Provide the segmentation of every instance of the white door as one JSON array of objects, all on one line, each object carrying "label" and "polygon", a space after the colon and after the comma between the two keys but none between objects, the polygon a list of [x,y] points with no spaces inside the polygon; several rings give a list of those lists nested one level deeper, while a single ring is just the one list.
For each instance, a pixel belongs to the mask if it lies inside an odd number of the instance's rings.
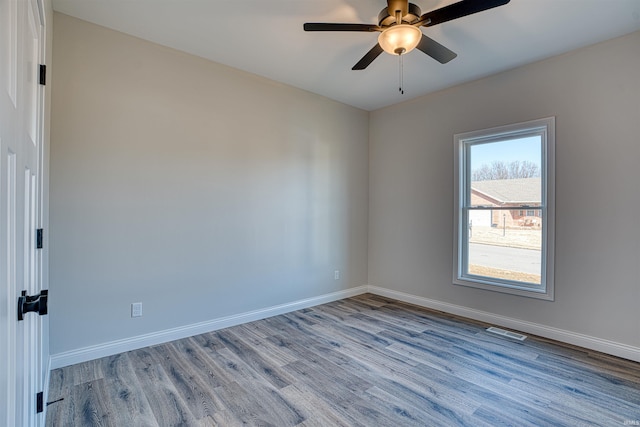
[{"label": "white door", "polygon": [[40,176],[41,172],[43,105],[44,89],[39,83],[39,66],[43,53],[44,20],[37,0],[0,0],[0,349],[0,426],[37,426],[43,423],[42,415],[36,414],[36,395],[43,387],[44,360],[42,354],[42,320],[38,314],[27,313],[22,321],[18,321],[17,310],[18,298],[24,289],[28,295],[37,295],[41,290],[41,256],[35,246],[36,230],[42,222],[40,207],[41,193]]}]

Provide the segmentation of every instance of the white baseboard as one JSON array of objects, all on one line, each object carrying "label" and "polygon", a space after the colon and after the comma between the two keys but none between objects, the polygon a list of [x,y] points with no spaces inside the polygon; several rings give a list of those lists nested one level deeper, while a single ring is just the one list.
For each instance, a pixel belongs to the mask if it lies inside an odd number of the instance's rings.
[{"label": "white baseboard", "polygon": [[[371,285],[358,287],[284,304],[180,327],[83,348],[53,355],[49,358],[48,365],[50,370],[120,353],[213,331],[298,310],[362,294],[367,292],[428,308],[524,332],[594,350],[635,361],[640,362],[640,348],[578,333],[486,312]],[[44,389],[48,391],[48,383]]]},{"label": "white baseboard", "polygon": [[159,344],[225,328],[274,316],[362,294],[367,292],[367,285],[358,287],[293,302],[216,319],[185,326],[96,345],[52,355],[49,362],[50,369],[55,369],[124,352]]},{"label": "white baseboard", "polygon": [[512,318],[448,303],[430,299],[370,285],[367,288],[368,292],[374,294],[432,309],[496,325],[578,346],[635,361],[640,363],[640,348],[578,333],[530,322]]}]

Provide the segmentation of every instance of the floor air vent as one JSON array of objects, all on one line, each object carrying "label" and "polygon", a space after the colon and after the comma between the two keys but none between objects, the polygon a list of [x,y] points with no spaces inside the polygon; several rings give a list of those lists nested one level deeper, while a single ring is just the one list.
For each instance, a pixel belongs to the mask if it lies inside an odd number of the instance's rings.
[{"label": "floor air vent", "polygon": [[492,333],[521,341],[524,341],[527,337],[528,336],[524,335],[505,330],[495,327],[490,327],[486,329],[487,331]]}]

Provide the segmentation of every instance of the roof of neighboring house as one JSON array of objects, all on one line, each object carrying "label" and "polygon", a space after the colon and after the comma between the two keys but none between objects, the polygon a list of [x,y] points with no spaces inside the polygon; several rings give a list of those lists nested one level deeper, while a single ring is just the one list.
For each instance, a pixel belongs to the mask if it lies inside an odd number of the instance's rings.
[{"label": "roof of neighboring house", "polygon": [[496,200],[501,203],[532,203],[541,204],[541,177],[535,177],[533,178],[527,178],[480,181],[472,181],[471,186],[472,190]]}]

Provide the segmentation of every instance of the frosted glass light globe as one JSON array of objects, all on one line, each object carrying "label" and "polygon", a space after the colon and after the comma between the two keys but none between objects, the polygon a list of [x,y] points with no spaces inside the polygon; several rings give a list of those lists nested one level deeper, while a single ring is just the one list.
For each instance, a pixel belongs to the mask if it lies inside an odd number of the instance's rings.
[{"label": "frosted glass light globe", "polygon": [[419,28],[408,24],[399,24],[386,29],[379,35],[378,42],[385,52],[394,55],[402,55],[407,53],[414,49],[419,43],[422,37],[422,33]]}]

